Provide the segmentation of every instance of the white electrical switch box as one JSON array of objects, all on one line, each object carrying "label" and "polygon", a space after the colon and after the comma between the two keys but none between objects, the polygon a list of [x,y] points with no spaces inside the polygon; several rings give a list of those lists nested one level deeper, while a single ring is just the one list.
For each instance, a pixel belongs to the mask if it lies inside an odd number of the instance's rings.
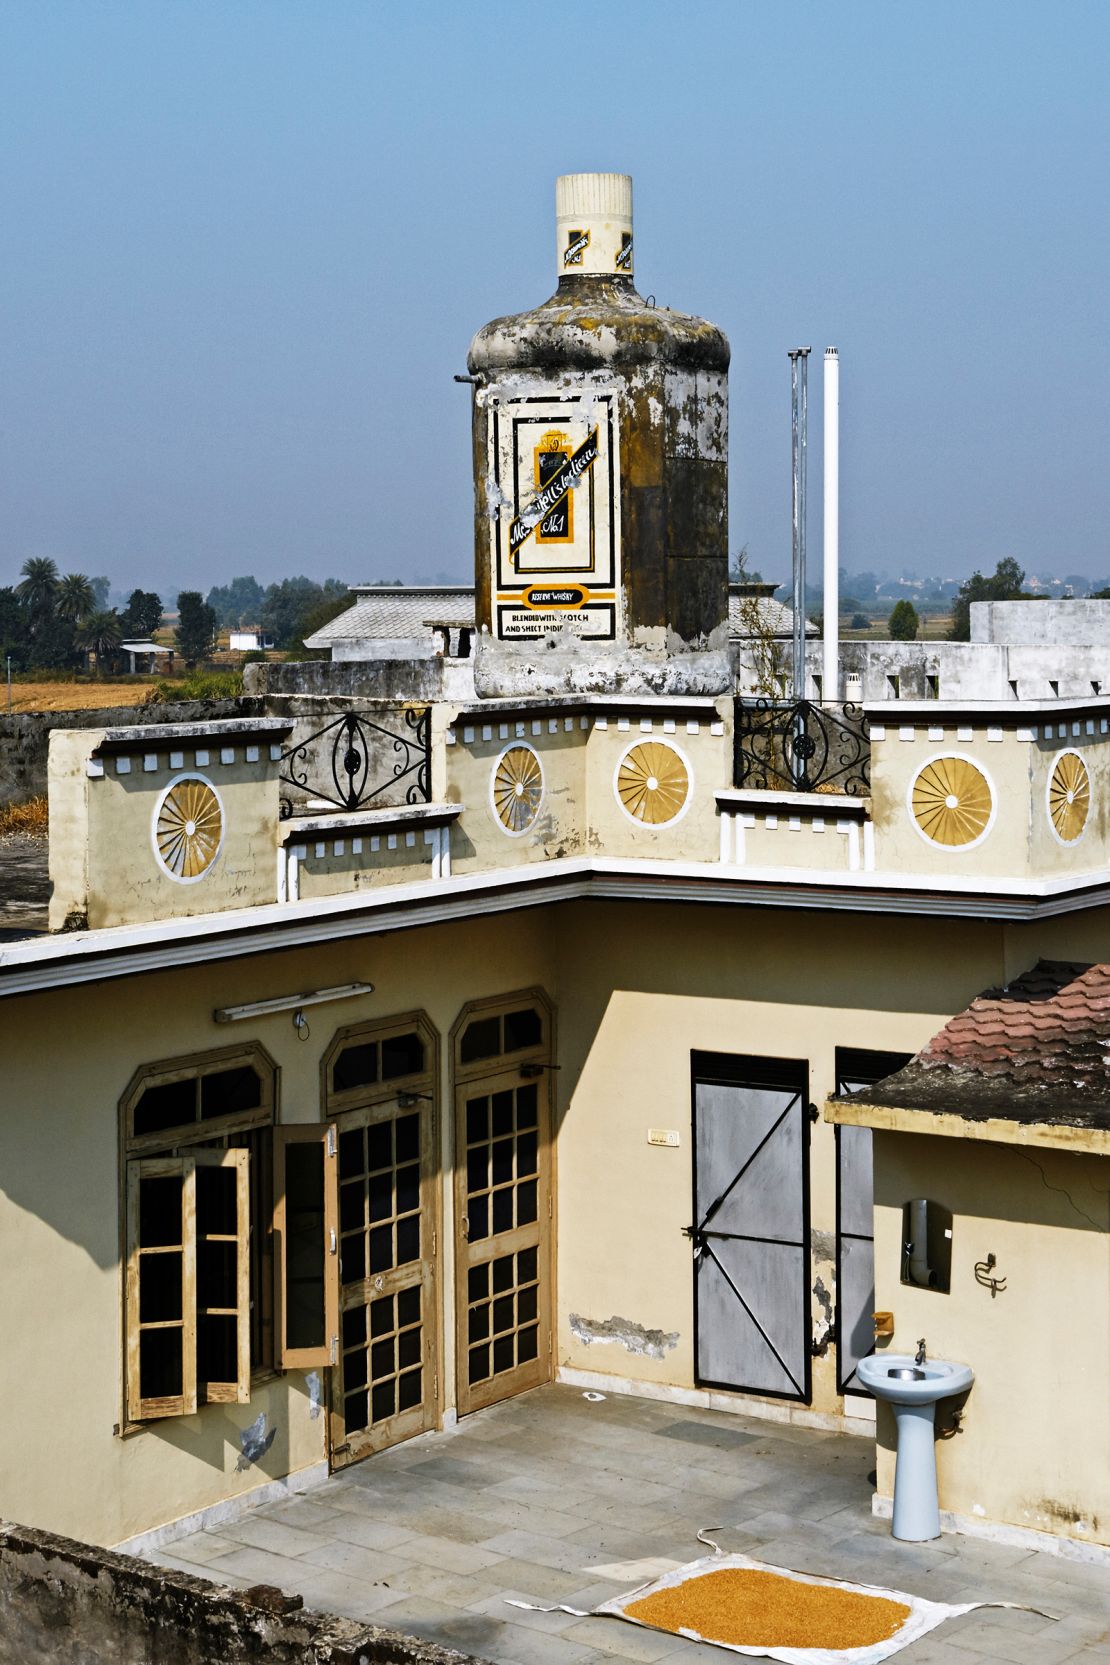
[{"label": "white electrical switch box", "polygon": [[677,1148],[680,1143],[680,1135],[677,1130],[649,1128],[647,1134],[647,1140],[650,1145],[673,1148]]}]

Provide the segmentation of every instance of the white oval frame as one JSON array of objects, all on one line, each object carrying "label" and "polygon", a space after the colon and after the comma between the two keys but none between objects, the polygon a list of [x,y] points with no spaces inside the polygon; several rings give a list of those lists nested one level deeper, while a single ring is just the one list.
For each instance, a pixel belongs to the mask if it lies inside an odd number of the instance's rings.
[{"label": "white oval frame", "polygon": [[[1050,763],[1045,784],[1045,812],[1050,832],[1063,849],[1073,849],[1081,842],[1089,827],[1094,799],[1094,785],[1090,766],[1085,756],[1076,747],[1068,746],[1057,751]],[[1089,789],[1088,812],[1081,831],[1074,839],[1069,840],[1063,839],[1057,831],[1052,818],[1049,795],[1051,787],[1052,777],[1061,758],[1066,755],[1074,755],[1081,762],[1087,775]]]},{"label": "white oval frame", "polygon": [[[535,748],[522,738],[517,738],[505,745],[492,762],[489,773],[488,798],[490,813],[497,828],[503,835],[514,839],[524,837],[533,830],[546,801],[546,774],[541,756]],[[521,748],[534,757],[540,772],[541,795],[532,818],[526,826],[516,831],[506,827],[498,813],[494,796],[494,786],[499,766],[508,753]]]},{"label": "white oval frame", "polygon": [[[174,776],[159,795],[152,814],[150,835],[152,848],[158,868],[162,874],[176,884],[192,885],[209,878],[222,852],[227,828],[227,814],[224,802],[215,784],[208,776],[194,770],[182,772]],[[166,799],[176,786],[185,781],[198,781],[206,785],[213,792],[220,810],[221,825],[220,836],[216,849],[210,861],[201,873],[190,876],[175,875],[164,861],[158,847],[157,832],[158,820]]]},{"label": "white oval frame", "polygon": [[[643,831],[660,831],[673,828],[685,817],[693,801],[695,785],[695,773],[688,755],[671,736],[658,736],[641,732],[627,744],[619,756],[613,772],[613,795],[619,810],[631,824]],[[680,810],[669,821],[652,823],[643,821],[628,811],[621,798],[618,785],[620,771],[626,759],[636,747],[647,742],[653,742],[671,749],[681,760],[687,772],[688,786],[686,798]]]},{"label": "white oval frame", "polygon": [[[998,792],[991,774],[977,758],[971,756],[966,752],[949,750],[930,753],[914,771],[906,791],[906,805],[909,821],[915,832],[931,850],[954,855],[961,855],[969,852],[981,845],[989,836],[994,827],[998,806]],[[991,799],[991,808],[987,823],[983,830],[975,839],[960,845],[943,844],[929,837],[918,824],[913,808],[913,791],[920,774],[931,764],[946,758],[969,762],[982,774],[987,783]]]}]

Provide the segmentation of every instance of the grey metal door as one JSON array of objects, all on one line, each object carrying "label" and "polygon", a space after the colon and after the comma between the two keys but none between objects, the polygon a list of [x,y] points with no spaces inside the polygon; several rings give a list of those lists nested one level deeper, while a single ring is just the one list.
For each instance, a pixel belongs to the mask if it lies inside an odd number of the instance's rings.
[{"label": "grey metal door", "polygon": [[694,1104],[695,1186],[695,1313],[697,1378],[701,1383],[808,1402],[810,1398],[809,1238],[807,1065],[794,1061],[695,1055]]},{"label": "grey metal door", "polygon": [[[856,1374],[860,1360],[874,1352],[874,1271],[872,1131],[868,1127],[836,1126],[837,1176],[836,1198],[837,1392],[867,1394]],[[883,1079],[910,1061],[910,1055],[859,1049],[838,1048],[836,1054],[836,1094],[852,1094]]]}]

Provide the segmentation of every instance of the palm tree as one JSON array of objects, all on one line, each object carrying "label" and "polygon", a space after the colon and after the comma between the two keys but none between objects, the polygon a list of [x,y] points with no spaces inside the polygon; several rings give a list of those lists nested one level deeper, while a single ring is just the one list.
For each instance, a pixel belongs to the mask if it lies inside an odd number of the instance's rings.
[{"label": "palm tree", "polygon": [[76,639],[79,647],[95,654],[98,675],[101,671],[103,659],[117,651],[122,641],[121,621],[115,609],[109,611],[103,610],[94,612],[84,619],[78,629]]},{"label": "palm tree", "polygon": [[55,611],[60,618],[75,623],[89,616],[95,609],[95,596],[89,579],[85,574],[71,573],[61,578],[57,585],[54,602]]},{"label": "palm tree", "polygon": [[22,581],[16,588],[16,592],[32,614],[39,614],[49,611],[53,604],[59,581],[57,568],[54,561],[48,557],[31,557],[26,560],[22,568]]}]

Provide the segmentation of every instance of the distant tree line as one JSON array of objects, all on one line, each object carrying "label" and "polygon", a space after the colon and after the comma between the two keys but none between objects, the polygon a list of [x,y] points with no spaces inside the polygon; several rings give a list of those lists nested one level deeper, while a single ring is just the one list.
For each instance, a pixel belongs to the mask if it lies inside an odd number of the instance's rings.
[{"label": "distant tree line", "polygon": [[34,670],[70,671],[86,667],[93,659],[99,672],[112,664],[123,640],[148,637],[161,623],[162,605],[159,595],[134,589],[124,613],[108,608],[109,579],[77,573],[59,574],[55,562],[47,557],[33,557],[24,562],[18,585],[0,588],[0,658],[11,658],[13,673]]},{"label": "distant tree line", "polygon": [[[340,579],[328,578],[321,584],[301,574],[264,587],[252,576],[235,577],[227,585],[211,588],[205,603],[213,611],[218,627],[229,628],[258,626],[281,650],[296,650],[302,648],[304,640],[350,606],[352,600],[348,585]],[[379,581],[377,587],[401,587],[401,579]]]},{"label": "distant tree line", "polygon": [[[60,574],[53,559],[33,556],[24,563],[18,584],[0,588],[0,671],[10,655],[13,673],[41,670],[68,672],[95,667],[98,673],[120,668],[120,648],[126,640],[150,640],[163,623],[163,601],[157,593],[134,589],[124,609],[109,607],[110,579],[77,573]],[[196,590],[181,590],[176,597],[178,619],[171,646],[190,668],[216,653],[220,629],[243,625],[258,626],[281,650],[303,652],[303,640],[352,604],[347,583],[331,577],[322,584],[302,575],[264,586],[251,576],[235,578],[205,595]],[[401,579],[383,581],[383,587],[400,587]]]}]

